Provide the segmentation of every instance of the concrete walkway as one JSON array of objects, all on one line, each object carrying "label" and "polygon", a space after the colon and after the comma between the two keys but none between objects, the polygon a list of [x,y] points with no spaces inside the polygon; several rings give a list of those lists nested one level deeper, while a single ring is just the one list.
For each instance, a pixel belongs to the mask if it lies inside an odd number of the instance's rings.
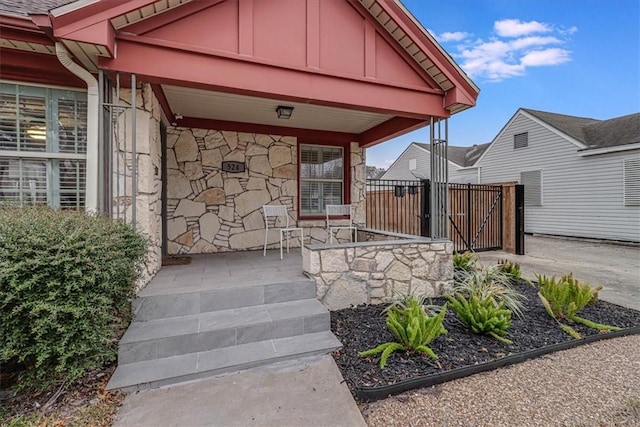
[{"label": "concrete walkway", "polygon": [[534,272],[549,276],[559,276],[570,273],[576,278],[594,285],[601,285],[605,288],[600,292],[600,296],[603,300],[634,309],[640,310],[640,247],[613,244],[596,241],[577,240],[527,235],[525,243],[526,255],[520,256],[506,253],[499,251],[478,253],[482,262],[491,264],[505,258],[519,263],[522,267],[524,276],[530,279],[534,279]]},{"label": "concrete walkway", "polygon": [[331,356],[325,356],[303,359],[266,366],[215,378],[163,388],[145,391],[128,395],[118,413],[114,426],[118,427],[133,426],[151,426],[155,427],[174,426],[194,427],[199,426],[276,426],[351,427],[366,426],[362,416]]}]

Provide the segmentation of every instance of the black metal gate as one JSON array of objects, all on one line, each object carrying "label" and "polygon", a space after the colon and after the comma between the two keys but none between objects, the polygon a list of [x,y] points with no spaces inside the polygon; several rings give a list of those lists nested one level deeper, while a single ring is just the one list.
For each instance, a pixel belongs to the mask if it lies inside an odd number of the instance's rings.
[{"label": "black metal gate", "polygon": [[454,244],[454,250],[458,252],[494,250],[503,249],[503,186],[476,184],[449,184],[449,202],[450,238]]},{"label": "black metal gate", "polygon": [[[458,252],[495,250],[503,249],[505,244],[503,235],[505,224],[503,205],[505,188],[501,185],[469,184],[449,184],[448,190],[449,218],[449,238],[454,244],[454,250]],[[371,180],[367,181],[367,226],[374,229],[432,237],[430,207],[430,180]],[[524,207],[521,199],[523,192],[522,186],[516,185],[515,206],[508,206],[509,215],[515,215],[515,227],[508,225],[507,232],[511,234],[511,227],[515,228],[515,253],[524,255]],[[508,220],[507,224],[514,224]]]}]

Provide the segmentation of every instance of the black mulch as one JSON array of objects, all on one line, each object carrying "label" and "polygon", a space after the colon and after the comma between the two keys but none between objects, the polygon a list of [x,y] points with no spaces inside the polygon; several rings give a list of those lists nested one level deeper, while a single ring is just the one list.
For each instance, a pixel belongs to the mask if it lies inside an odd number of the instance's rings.
[{"label": "black mulch", "polygon": [[[528,297],[524,318],[513,317],[508,337],[515,343],[510,346],[487,336],[473,334],[460,323],[451,309],[447,311],[444,324],[449,333],[436,338],[430,345],[439,358],[436,362],[425,355],[394,352],[388,360],[385,369],[381,370],[379,366],[380,355],[368,357],[360,357],[357,352],[373,348],[384,342],[395,341],[395,337],[387,330],[383,313],[385,305],[364,305],[331,312],[331,329],[344,347],[332,354],[354,397],[357,388],[385,386],[418,377],[442,372],[456,368],[479,364],[522,352],[572,340],[545,311],[537,296],[535,287],[522,282],[516,286]],[[640,326],[640,312],[602,301],[584,308],[578,315],[596,322],[625,328]],[[578,324],[570,325],[584,337],[603,333]],[[443,298],[433,298],[433,304],[442,305],[447,301]]]}]

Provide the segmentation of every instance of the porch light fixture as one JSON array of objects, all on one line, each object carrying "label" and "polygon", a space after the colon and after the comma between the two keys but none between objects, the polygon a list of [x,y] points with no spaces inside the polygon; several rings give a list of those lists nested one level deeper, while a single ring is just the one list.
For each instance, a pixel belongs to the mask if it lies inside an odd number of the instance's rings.
[{"label": "porch light fixture", "polygon": [[287,106],[277,106],[276,110],[278,119],[287,119],[291,118],[294,108],[295,107]]}]

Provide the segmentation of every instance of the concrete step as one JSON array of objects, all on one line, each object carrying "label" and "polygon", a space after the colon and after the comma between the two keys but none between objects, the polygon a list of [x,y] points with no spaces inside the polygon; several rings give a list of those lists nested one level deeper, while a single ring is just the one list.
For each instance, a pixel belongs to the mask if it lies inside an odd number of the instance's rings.
[{"label": "concrete step", "polygon": [[121,365],[181,355],[246,344],[253,342],[326,331],[330,330],[330,315],[326,308],[314,298],[206,312],[192,315],[180,316],[142,322],[133,321],[119,343],[118,363]]},{"label": "concrete step", "polygon": [[328,353],[341,347],[340,343],[330,331],[325,331],[289,337],[265,340],[234,346],[158,359],[119,365],[108,384],[106,389],[122,389],[126,391],[142,390],[238,371],[285,360],[289,360]]},{"label": "concrete step", "polygon": [[135,299],[132,304],[135,321],[141,322],[174,317],[180,317],[215,311],[306,299],[315,298],[315,282],[311,280],[301,280],[288,282],[238,287],[230,287],[203,291],[146,296]]}]

